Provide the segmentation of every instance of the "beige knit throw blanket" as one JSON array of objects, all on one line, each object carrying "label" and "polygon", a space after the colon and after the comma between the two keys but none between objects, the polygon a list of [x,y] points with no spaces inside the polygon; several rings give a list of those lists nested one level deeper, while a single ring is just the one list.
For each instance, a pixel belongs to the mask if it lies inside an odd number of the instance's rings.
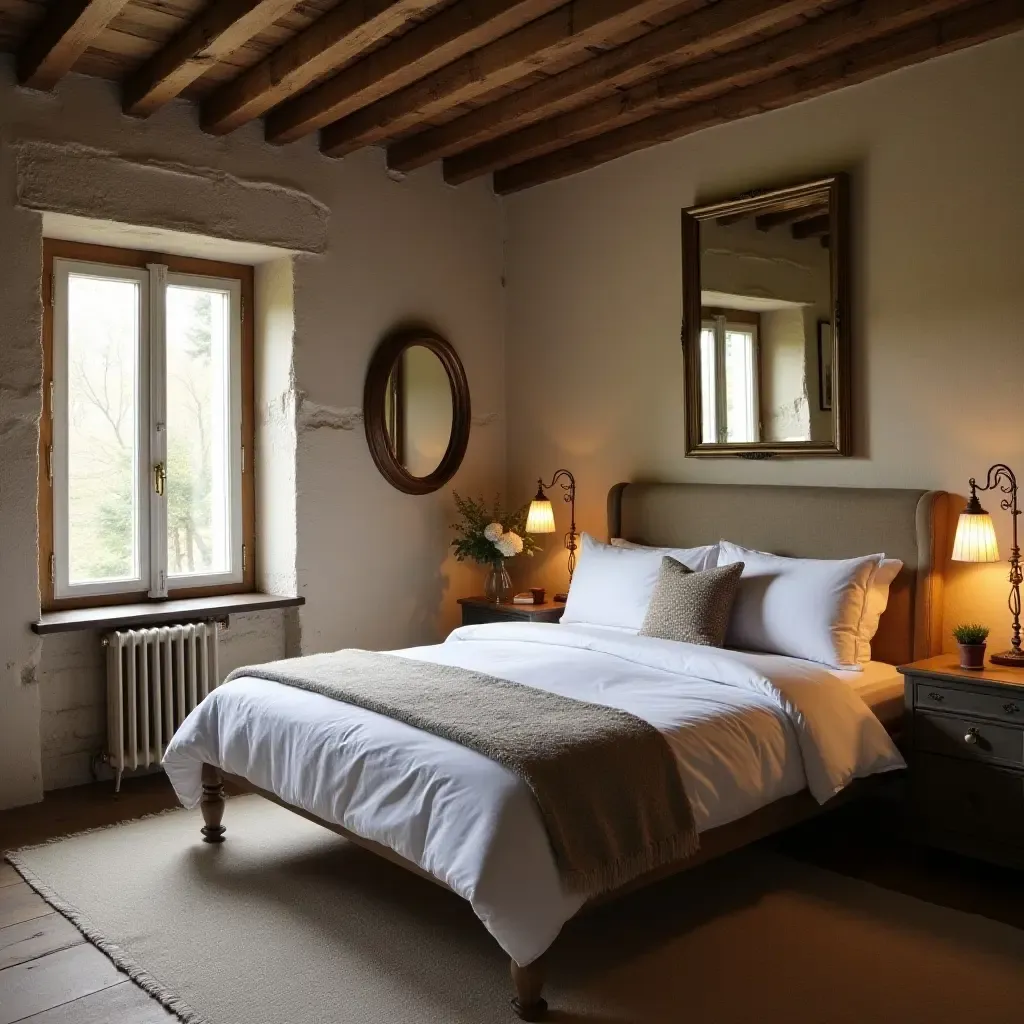
[{"label": "beige knit throw blanket", "polygon": [[343,650],[237,669],[227,677],[252,676],[307,690],[381,714],[472,749],[516,774],[533,792],[567,890],[592,895],[621,886],[644,873],[689,856],[699,845],[692,813],[671,748],[656,728],[627,712],[543,691],[469,670],[367,651]]}]

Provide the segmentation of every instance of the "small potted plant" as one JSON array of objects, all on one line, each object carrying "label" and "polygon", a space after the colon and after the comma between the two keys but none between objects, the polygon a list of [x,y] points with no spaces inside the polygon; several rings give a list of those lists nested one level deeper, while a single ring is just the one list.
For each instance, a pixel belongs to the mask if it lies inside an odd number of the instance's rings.
[{"label": "small potted plant", "polygon": [[506,513],[497,499],[490,507],[481,500],[465,499],[454,493],[454,500],[460,521],[451,525],[457,536],[451,543],[458,561],[471,560],[490,567],[484,585],[484,597],[495,603],[509,603],[512,599],[512,584],[504,560],[523,554],[529,556],[536,550],[536,542],[525,531],[529,503],[512,512]]},{"label": "small potted plant", "polygon": [[976,623],[969,623],[956,626],[952,632],[954,637],[957,642],[960,654],[960,667],[963,669],[980,670],[984,668],[984,662],[987,638],[989,634],[989,628]]}]

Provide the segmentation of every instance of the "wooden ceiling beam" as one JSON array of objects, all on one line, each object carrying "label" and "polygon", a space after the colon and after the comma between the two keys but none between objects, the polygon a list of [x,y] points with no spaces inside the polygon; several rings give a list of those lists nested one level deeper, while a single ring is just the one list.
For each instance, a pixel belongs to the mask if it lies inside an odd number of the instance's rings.
[{"label": "wooden ceiling beam", "polygon": [[446,156],[467,149],[542,119],[558,109],[578,105],[598,94],[635,83],[654,72],[667,59],[682,63],[710,55],[716,48],[729,45],[799,15],[811,13],[820,7],[820,0],[798,0],[780,3],[773,0],[723,0],[715,5],[685,16],[615,49],[595,56],[586,62],[470,112],[446,124],[425,131],[392,145],[388,151],[389,168],[406,172]]},{"label": "wooden ceiling beam", "polygon": [[830,215],[826,213],[796,221],[791,228],[792,237],[796,240],[800,240],[815,237],[820,237],[828,234],[830,223]]},{"label": "wooden ceiling beam", "polygon": [[319,78],[353,60],[370,47],[400,28],[416,15],[423,14],[438,5],[439,0],[346,0],[286,42],[263,60],[217,90],[202,104],[200,122],[204,130],[213,134],[225,134],[260,116],[272,107],[303,90]]},{"label": "wooden ceiling beam", "polygon": [[296,6],[299,0],[218,0],[205,9],[189,24],[126,79],[122,89],[122,106],[125,113],[137,116],[148,116],[179,95],[214,64],[224,59]]},{"label": "wooden ceiling beam", "polygon": [[495,190],[500,194],[507,194],[586,170],[624,155],[719,124],[797,103],[1024,28],[1024,0],[989,0],[860,46],[757,84],[735,90],[717,98],[659,114],[494,173]]},{"label": "wooden ceiling beam", "polygon": [[266,118],[266,139],[276,144],[293,141],[382,98],[441,68],[464,55],[501,37],[557,7],[564,0],[462,0],[387,45],[353,64],[333,77],[276,108]]},{"label": "wooden ceiling beam", "polygon": [[50,90],[72,67],[87,48],[128,4],[130,0],[59,0],[48,5],[42,21],[28,38],[17,55],[17,76],[20,84],[42,90]]},{"label": "wooden ceiling beam", "polygon": [[691,103],[766,79],[772,75],[839,52],[851,46],[906,27],[964,4],[964,0],[868,0],[819,17],[798,28],[743,49],[671,71],[607,98],[539,122],[445,160],[444,173],[449,184],[458,184],[492,171],[523,162],[654,114],[658,111]]},{"label": "wooden ceiling beam", "polygon": [[321,134],[321,149],[326,155],[340,157],[360,148],[387,139],[414,126],[424,118],[449,109],[531,73],[547,59],[583,49],[678,3],[678,0],[572,0],[566,5],[463,57],[395,93],[325,127]]},{"label": "wooden ceiling beam", "polygon": [[766,232],[775,227],[787,224],[796,220],[800,220],[827,212],[827,205],[812,207],[805,205],[771,212],[756,216],[755,223],[758,230]]}]

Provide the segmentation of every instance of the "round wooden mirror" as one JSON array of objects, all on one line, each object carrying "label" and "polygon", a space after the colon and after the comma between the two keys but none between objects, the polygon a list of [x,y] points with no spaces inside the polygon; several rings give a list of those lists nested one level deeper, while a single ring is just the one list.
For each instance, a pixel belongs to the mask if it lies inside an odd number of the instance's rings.
[{"label": "round wooden mirror", "polygon": [[428,494],[445,485],[459,468],[468,446],[470,423],[470,395],[464,367],[450,342],[427,329],[402,329],[386,336],[375,351],[367,373],[364,392],[364,424],[370,452],[380,472],[396,488],[408,494]]}]

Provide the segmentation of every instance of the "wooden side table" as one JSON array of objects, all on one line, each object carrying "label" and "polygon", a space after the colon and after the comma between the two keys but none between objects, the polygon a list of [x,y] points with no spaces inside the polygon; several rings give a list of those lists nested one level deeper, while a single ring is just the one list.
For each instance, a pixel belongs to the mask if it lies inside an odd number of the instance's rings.
[{"label": "wooden side table", "polygon": [[910,774],[910,794],[915,830],[926,842],[1002,864],[1024,868],[1024,670],[989,665],[981,671],[961,670],[957,656],[943,655],[902,667],[909,733],[907,751]]},{"label": "wooden side table", "polygon": [[557,623],[561,618],[565,607],[563,603],[546,602],[542,604],[519,605],[511,604],[496,604],[481,597],[460,598],[458,602],[462,607],[462,624],[467,625],[509,621],[519,621]]}]

